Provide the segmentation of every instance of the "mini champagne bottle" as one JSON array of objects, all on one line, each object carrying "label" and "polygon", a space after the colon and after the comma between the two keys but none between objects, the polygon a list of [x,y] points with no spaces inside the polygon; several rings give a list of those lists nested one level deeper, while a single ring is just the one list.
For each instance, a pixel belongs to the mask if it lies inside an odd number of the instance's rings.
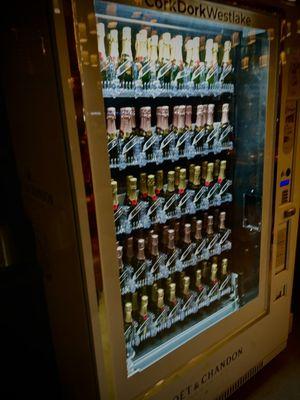
[{"label": "mini champagne bottle", "polygon": [[173,63],[171,73],[171,78],[172,86],[178,89],[183,87],[184,81],[184,69],[183,58],[182,53],[183,39],[182,35],[177,35],[171,39],[171,60]]},{"label": "mini champagne bottle", "polygon": [[218,80],[218,43],[215,42],[214,43],[212,39],[208,39],[206,43],[206,69],[207,67],[206,82],[210,85],[211,85],[215,84]]},{"label": "mini champagne bottle", "polygon": [[[168,171],[167,186],[167,188],[165,196],[166,202],[175,194],[175,185],[174,187],[175,172],[173,171]],[[172,215],[175,211],[176,206],[176,202],[174,200],[170,206],[169,206],[167,210],[166,210],[168,215]]]},{"label": "mini champagne bottle", "polygon": [[201,244],[203,240],[202,233],[202,220],[197,220],[196,223],[194,237],[194,241],[196,245],[196,248]]},{"label": "mini champagne bottle", "polygon": [[225,224],[226,216],[226,212],[224,211],[220,213],[219,218],[219,233],[223,235],[227,230]]},{"label": "mini champagne bottle", "polygon": [[118,30],[114,29],[111,29],[108,34],[109,59],[109,65],[106,76],[107,76],[107,80],[111,82],[116,78],[116,73],[117,67],[119,60],[118,36]]},{"label": "mini champagne bottle", "polygon": [[[201,104],[200,103],[197,107],[196,117],[195,130],[195,135],[196,135],[200,132],[205,129],[205,124],[206,118],[204,121],[204,106]],[[204,134],[200,140],[199,139],[196,145],[196,150],[199,151],[202,149],[204,143],[205,137],[205,135]]]},{"label": "mini champagne bottle", "polygon": [[[155,176],[153,175],[148,175],[147,183],[148,191],[148,198],[149,206],[153,205],[157,200],[157,196],[155,192]],[[151,215],[151,220],[154,222],[156,219],[156,211],[154,211]]]},{"label": "mini champagne bottle", "polygon": [[207,173],[208,163],[209,162],[205,161],[203,163],[202,161],[201,170],[201,184],[204,185],[205,185],[206,179],[207,177]]},{"label": "mini champagne bottle", "polygon": [[[137,248],[137,252],[136,256],[134,260],[134,269],[136,273],[145,262],[146,261],[145,250],[145,240],[143,239],[138,239]],[[146,278],[146,274],[147,272],[146,267],[145,269],[139,276],[139,280],[144,279]]]},{"label": "mini champagne bottle", "polygon": [[139,188],[139,198],[144,201],[146,201],[148,197],[147,182],[147,174],[145,173],[140,173],[140,177],[139,182],[140,183]]},{"label": "mini champagne bottle", "polygon": [[105,25],[102,23],[97,23],[96,27],[97,27],[98,50],[98,52],[100,65],[100,69],[102,81],[104,85],[105,86],[107,78],[107,69],[109,65],[107,61],[107,58],[105,46]]},{"label": "mini champagne bottle", "polygon": [[214,163],[213,175],[214,181],[214,182],[218,182],[218,178],[220,170],[220,160],[218,159],[216,159]]},{"label": "mini champagne bottle", "polygon": [[156,318],[160,316],[164,310],[165,309],[164,298],[164,290],[161,288],[160,287],[157,291],[157,300],[155,309],[154,313],[156,317]]},{"label": "mini champagne bottle", "polygon": [[159,66],[158,61],[158,36],[156,33],[152,33],[150,37],[148,39],[148,60],[150,61],[151,75],[151,80],[154,81],[156,80],[156,76],[157,70]]},{"label": "mini champagne bottle", "polygon": [[188,187],[191,188],[192,188],[193,182],[194,182],[194,178],[195,164],[190,164],[189,167],[189,172]]},{"label": "mini champagne bottle", "polygon": [[214,163],[208,163],[207,168],[207,173],[205,181],[205,186],[209,188],[214,185],[213,176]]},{"label": "mini champagne bottle", "polygon": [[123,247],[121,246],[117,246],[117,257],[119,270],[119,274],[121,274],[123,271],[124,266],[123,261]]},{"label": "mini champagne bottle", "polygon": [[224,50],[222,62],[222,69],[220,78],[220,82],[223,83],[234,83],[232,61],[230,57],[231,45],[231,41],[229,40],[230,41],[225,41],[224,46]]},{"label": "mini champagne bottle", "polygon": [[132,304],[131,302],[126,302],[124,308],[124,331],[125,331],[130,327],[131,327],[133,322],[132,313],[133,309]]},{"label": "mini champagne bottle", "polygon": [[[221,128],[221,132],[220,135],[222,135],[224,133],[225,136],[225,130],[228,130],[229,124],[230,126],[228,114],[229,114],[229,105],[228,103],[224,103],[222,106]],[[230,131],[227,134],[222,141],[222,145],[223,144],[233,139]]]},{"label": "mini champagne bottle", "polygon": [[202,273],[201,269],[197,269],[195,272],[195,282],[194,287],[197,293],[201,293],[203,291],[204,287],[203,283],[202,282]]},{"label": "mini champagne bottle", "polygon": [[133,237],[129,237],[126,239],[125,246],[125,264],[131,266],[129,265],[133,265],[134,252],[133,249]]},{"label": "mini champagne bottle", "polygon": [[169,87],[171,80],[171,72],[172,68],[171,55],[171,34],[168,32],[164,32],[166,33],[163,33],[159,41],[159,69],[157,75],[157,79],[160,80],[161,84],[162,87],[167,89]]},{"label": "mini champagne bottle", "polygon": [[171,270],[175,267],[176,261],[175,252],[176,250],[174,241],[175,237],[173,228],[168,230],[168,235],[167,252],[167,257],[168,255],[167,261],[169,269]]},{"label": "mini champagne bottle", "polygon": [[189,276],[185,276],[183,279],[183,286],[182,293],[182,297],[185,302],[189,299],[191,295],[190,288],[190,278]]},{"label": "mini champagne bottle", "polygon": [[187,223],[184,226],[184,234],[182,242],[181,251],[181,257],[183,258],[183,262],[187,262],[191,259],[192,253],[190,248],[191,242],[192,244],[191,237],[191,224]]},{"label": "mini champagne bottle", "polygon": [[160,197],[164,197],[164,179],[163,170],[158,170],[156,173],[156,186],[155,191],[156,195]]},{"label": "mini champagne bottle", "polygon": [[[177,129],[176,133],[177,131],[178,138],[185,133],[186,129],[185,124],[186,106],[184,105],[180,105],[178,108],[178,112]],[[184,154],[185,147],[185,143],[184,142],[178,146],[178,150],[179,154]]]},{"label": "mini champagne bottle", "polygon": [[218,270],[218,268],[217,264],[213,263],[211,267],[211,275],[210,279],[211,287],[215,286],[219,281],[217,276]]},{"label": "mini champagne bottle", "polygon": [[136,64],[138,71],[138,79],[142,82],[143,88],[149,88],[149,83],[151,79],[152,74],[151,67],[151,63],[148,57],[148,45],[147,30],[142,28],[136,36],[136,42],[135,46],[136,52]]},{"label": "mini champagne bottle", "polygon": [[[109,144],[112,141],[117,139],[118,137],[116,126],[116,111],[115,107],[108,107],[106,111],[107,129],[107,139]],[[111,164],[117,164],[119,160],[119,156],[118,152],[119,150],[119,146],[118,144],[113,147],[109,153],[110,161]]]},{"label": "mini champagne bottle", "polygon": [[113,210],[115,213],[118,209],[119,208],[118,193],[117,194],[118,190],[117,181],[114,181],[114,179],[111,183],[112,192],[113,196]]},{"label": "mini champagne bottle", "polygon": [[[148,319],[149,318],[148,309],[148,296],[144,295],[141,298],[141,302],[139,314],[139,324],[140,326],[144,324]],[[142,331],[142,335],[146,335],[147,331],[147,325],[144,325],[144,327]]]},{"label": "mini champagne bottle", "polygon": [[169,284],[167,304],[170,308],[171,311],[177,304],[176,289],[176,283],[171,283]]},{"label": "mini champagne bottle", "polygon": [[[124,141],[124,145],[125,145],[131,140],[133,136],[132,127],[132,108],[130,107],[125,107],[120,109],[121,116],[120,129],[120,135],[123,139]],[[128,163],[132,163],[133,161],[134,153],[133,148],[126,152],[126,162]]]},{"label": "mini champagne bottle", "polygon": [[[130,208],[130,213],[135,208],[138,203],[137,188],[137,179],[135,178],[130,178],[129,189],[129,195],[126,197],[125,202]],[[132,225],[133,227],[137,227],[139,222],[139,213],[132,218]]]},{"label": "mini champagne bottle", "polygon": [[200,188],[201,170],[201,168],[198,164],[196,167],[195,165],[193,181],[191,187],[192,190],[198,191]]},{"label": "mini champagne bottle", "polygon": [[[144,137],[146,142],[152,135],[151,118],[151,107],[147,106],[145,107],[141,107],[140,110],[140,133],[139,131],[140,136]],[[153,146],[150,147],[150,148],[146,150],[146,156],[147,160],[152,160],[153,156]]]},{"label": "mini champagne bottle", "polygon": [[[214,104],[209,104],[207,110],[207,116],[206,131],[206,135],[205,133],[206,138],[205,140],[207,141],[210,134],[214,129]],[[207,143],[208,147],[209,148],[211,148],[213,146],[214,140],[212,140]]]},{"label": "mini champagne bottle", "polygon": [[222,160],[220,164],[220,169],[218,179],[218,183],[221,185],[223,185],[226,178],[225,175],[226,167],[227,163],[226,160]]},{"label": "mini champagne bottle", "polygon": [[192,131],[192,105],[186,105],[185,108],[185,126],[186,130],[191,131]]},{"label": "mini champagne bottle", "polygon": [[122,48],[121,55],[119,63],[117,70],[117,77],[121,83],[121,87],[129,89],[132,87],[133,75],[133,61],[131,45],[131,27],[123,27],[122,34]]},{"label": "mini champagne bottle", "polygon": [[208,217],[207,224],[206,235],[208,240],[210,241],[214,238],[213,223],[213,216],[209,215]]},{"label": "mini champagne bottle", "polygon": [[181,168],[180,171],[179,182],[178,189],[177,191],[180,196],[183,196],[185,194],[186,188],[186,170],[185,168]]},{"label": "mini champagne bottle", "polygon": [[229,259],[226,258],[222,259],[221,269],[221,273],[220,280],[222,282],[224,282],[228,275],[228,260]]}]

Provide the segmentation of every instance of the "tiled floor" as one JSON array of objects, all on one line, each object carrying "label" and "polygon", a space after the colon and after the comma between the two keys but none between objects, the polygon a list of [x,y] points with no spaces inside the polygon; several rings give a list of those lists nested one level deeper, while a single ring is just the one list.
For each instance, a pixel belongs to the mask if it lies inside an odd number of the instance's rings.
[{"label": "tiled floor", "polygon": [[250,380],[233,395],[229,400],[300,400],[300,314],[295,321],[293,331],[289,337],[287,349],[280,354],[260,371],[257,375]]}]

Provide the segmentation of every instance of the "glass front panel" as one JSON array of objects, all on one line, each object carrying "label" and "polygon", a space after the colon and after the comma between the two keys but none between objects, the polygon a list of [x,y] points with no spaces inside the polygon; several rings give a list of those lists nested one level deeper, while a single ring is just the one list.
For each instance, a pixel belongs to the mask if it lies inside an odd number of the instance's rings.
[{"label": "glass front panel", "polygon": [[121,300],[124,313],[124,332],[129,376],[141,371],[231,314],[258,296],[259,291],[262,196],[269,43],[266,31],[230,25],[223,25],[193,18],[100,1],[96,1],[98,45],[102,78],[102,91],[105,105],[116,233],[116,248],[119,265]]}]

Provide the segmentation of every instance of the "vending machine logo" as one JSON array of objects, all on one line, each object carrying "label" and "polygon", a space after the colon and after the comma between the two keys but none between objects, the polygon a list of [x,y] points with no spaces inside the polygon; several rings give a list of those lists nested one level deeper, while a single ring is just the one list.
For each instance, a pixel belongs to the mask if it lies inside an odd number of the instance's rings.
[{"label": "vending machine logo", "polygon": [[217,375],[221,373],[221,371],[228,367],[240,357],[243,353],[243,348],[241,347],[225,358],[211,369],[207,371],[194,382],[191,384],[183,388],[180,392],[173,396],[172,400],[182,400],[187,399],[191,396],[195,395],[199,391],[201,387],[214,379]]},{"label": "vending machine logo", "polygon": [[[193,4],[187,2],[183,0],[145,0],[146,5],[151,8],[155,8],[160,10],[174,12],[188,15],[201,18],[208,19],[225,23],[229,23],[241,25],[250,26],[251,24],[251,17],[243,12],[243,11],[231,9],[229,10],[217,5],[212,5],[207,3],[201,2]],[[135,0],[136,4],[139,0]]]}]

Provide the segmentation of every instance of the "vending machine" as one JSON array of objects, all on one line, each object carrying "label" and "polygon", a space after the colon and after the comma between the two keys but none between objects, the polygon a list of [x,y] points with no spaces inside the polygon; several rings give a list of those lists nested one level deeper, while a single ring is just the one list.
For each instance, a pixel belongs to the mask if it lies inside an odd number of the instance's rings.
[{"label": "vending machine", "polygon": [[[282,149],[286,128],[284,111],[276,125],[276,117],[288,95],[285,87],[279,84],[279,49],[280,19],[276,13],[257,12],[204,1],[182,0],[82,1],[62,2],[54,0],[50,8],[52,31],[42,44],[47,57],[47,44],[51,47],[58,105],[57,110],[62,122],[50,133],[45,113],[40,117],[46,133],[35,139],[44,145],[36,148],[34,157],[39,159],[30,177],[21,165],[27,208],[35,224],[40,258],[46,261],[46,289],[58,363],[67,392],[74,398],[131,400],[136,399],[225,399],[266,364],[286,346],[290,320],[290,304],[299,200],[291,183],[298,172],[292,161],[299,144],[295,139],[297,110],[293,107],[292,143]],[[25,163],[29,169],[32,162],[28,156]],[[33,153],[31,145],[25,151]]]}]

